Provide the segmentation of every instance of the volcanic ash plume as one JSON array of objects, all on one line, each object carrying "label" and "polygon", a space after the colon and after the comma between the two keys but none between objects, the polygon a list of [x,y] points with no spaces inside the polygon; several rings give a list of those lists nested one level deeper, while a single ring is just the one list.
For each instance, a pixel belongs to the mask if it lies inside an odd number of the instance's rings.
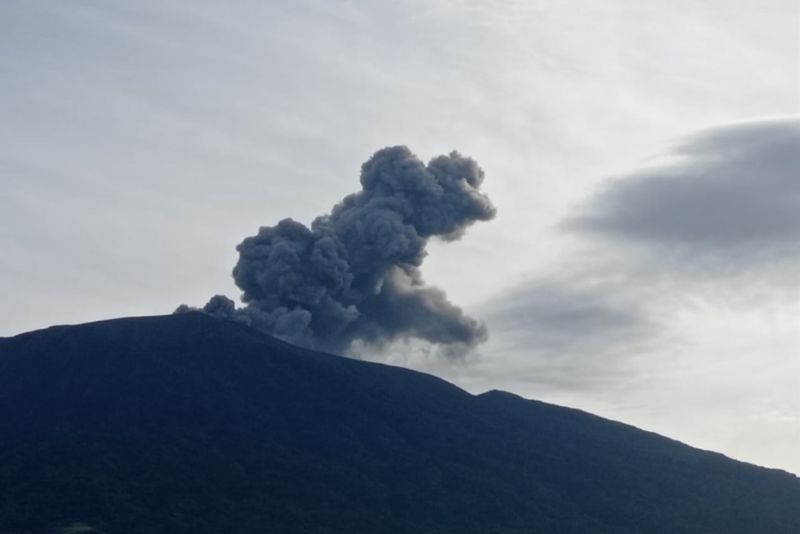
[{"label": "volcanic ash plume", "polygon": [[[455,152],[432,159],[427,166],[403,146],[381,149],[361,166],[361,191],[346,196],[330,213],[316,218],[309,227],[287,218],[272,227],[261,227],[256,235],[246,238],[237,248],[241,256],[232,274],[242,293],[243,308],[224,296],[216,295],[202,309],[207,313],[241,322],[300,345],[337,352],[345,351],[355,340],[378,345],[397,339],[417,338],[436,345],[470,347],[486,339],[486,328],[450,302],[443,290],[424,284],[420,271],[428,239],[435,236],[447,241],[458,239],[472,222],[492,219],[496,212],[488,197],[479,191],[484,174],[474,161]],[[178,311],[190,309],[183,305]]]}]

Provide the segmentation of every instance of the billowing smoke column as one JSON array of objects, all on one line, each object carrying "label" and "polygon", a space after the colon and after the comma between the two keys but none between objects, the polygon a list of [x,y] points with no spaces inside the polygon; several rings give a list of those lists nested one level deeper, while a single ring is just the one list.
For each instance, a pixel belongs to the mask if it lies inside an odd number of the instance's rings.
[{"label": "billowing smoke column", "polygon": [[329,214],[317,217],[309,227],[287,218],[272,227],[261,227],[257,235],[245,239],[237,248],[241,256],[232,273],[246,306],[237,309],[233,301],[223,296],[215,296],[202,308],[206,313],[239,321],[303,346],[339,352],[346,350],[356,340],[377,345],[400,338],[416,338],[447,346],[472,346],[486,338],[485,327],[448,301],[444,291],[424,284],[419,269],[425,256],[427,240],[434,236],[448,241],[458,239],[472,222],[492,219],[496,212],[488,197],[479,191],[484,174],[474,161],[455,152],[435,158],[426,166],[403,145],[379,150],[361,167],[361,190],[344,198]]}]

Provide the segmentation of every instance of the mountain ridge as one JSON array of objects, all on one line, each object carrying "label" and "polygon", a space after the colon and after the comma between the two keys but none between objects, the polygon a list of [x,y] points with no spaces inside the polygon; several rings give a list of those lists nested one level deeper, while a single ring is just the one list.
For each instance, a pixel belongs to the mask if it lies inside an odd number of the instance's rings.
[{"label": "mountain ridge", "polygon": [[0,340],[0,435],[10,436],[0,444],[0,487],[0,533],[56,532],[70,523],[84,522],[104,532],[410,532],[422,529],[428,532],[800,532],[800,481],[790,472],[747,464],[583,411],[542,403],[497,390],[474,395],[430,374],[301,349],[242,325],[195,313],[151,316],[51,327]]}]

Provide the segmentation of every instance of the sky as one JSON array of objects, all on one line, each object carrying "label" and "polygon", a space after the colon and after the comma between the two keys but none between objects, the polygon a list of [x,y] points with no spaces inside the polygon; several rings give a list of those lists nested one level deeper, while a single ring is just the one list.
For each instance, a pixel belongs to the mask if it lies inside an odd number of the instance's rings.
[{"label": "sky", "polygon": [[380,148],[403,144],[424,161],[454,150],[477,161],[486,175],[482,188],[497,210],[496,218],[474,224],[459,241],[430,240],[421,274],[487,328],[489,340],[461,358],[443,358],[414,341],[357,355],[438,374],[475,393],[495,388],[583,409],[754,463],[800,472],[800,284],[800,5],[795,0],[725,1],[470,1],[464,0],[239,2],[169,1],[10,0],[0,4],[0,181],[0,336],[57,324],[171,312],[180,304],[202,305],[214,294],[240,295],[231,275],[242,239],[288,216],[307,225],[359,187],[359,168]]}]

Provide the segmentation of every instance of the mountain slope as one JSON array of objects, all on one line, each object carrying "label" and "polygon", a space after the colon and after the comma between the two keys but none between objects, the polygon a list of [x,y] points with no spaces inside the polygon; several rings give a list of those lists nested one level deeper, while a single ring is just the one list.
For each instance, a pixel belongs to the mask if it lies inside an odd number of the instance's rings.
[{"label": "mountain slope", "polygon": [[787,473],[755,467],[581,412],[494,392],[473,396],[435,377],[407,370],[302,350],[237,324],[191,313],[172,316],[124,319],[42,330],[0,341],[0,534],[63,532],[63,527],[80,521],[106,533],[400,533],[572,533],[800,533],[800,480]]}]

